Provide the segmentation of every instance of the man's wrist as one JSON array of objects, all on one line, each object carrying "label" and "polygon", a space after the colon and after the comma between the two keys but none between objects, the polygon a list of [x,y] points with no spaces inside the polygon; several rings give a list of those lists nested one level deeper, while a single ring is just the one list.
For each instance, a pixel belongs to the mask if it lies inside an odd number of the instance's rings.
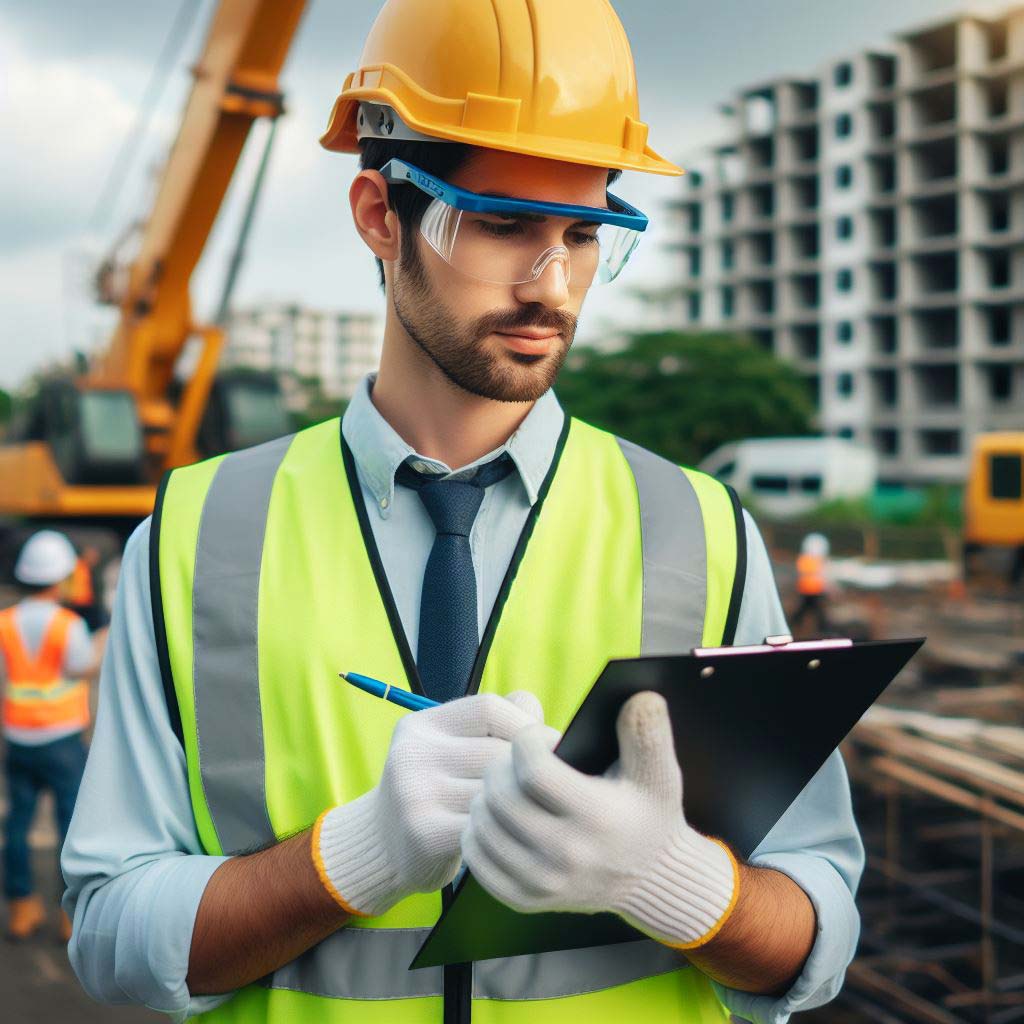
[{"label": "man's wrist", "polygon": [[711,941],[719,932],[733,912],[739,897],[740,872],[737,861],[726,845],[718,840],[707,838],[686,825],[673,834],[645,873],[630,889],[627,895],[615,909],[625,918],[658,941],[681,950],[696,949]]}]

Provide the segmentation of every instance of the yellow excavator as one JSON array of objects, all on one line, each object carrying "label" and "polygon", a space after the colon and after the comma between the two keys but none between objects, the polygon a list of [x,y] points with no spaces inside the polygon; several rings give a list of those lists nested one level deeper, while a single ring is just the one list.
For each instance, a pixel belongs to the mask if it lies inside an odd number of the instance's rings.
[{"label": "yellow excavator", "polygon": [[[254,373],[217,373],[224,336],[220,323],[201,324],[194,319],[188,288],[254,122],[260,117],[276,122],[284,107],[277,79],[304,10],[306,0],[221,0],[214,12],[179,129],[133,259],[124,267],[108,260],[96,278],[100,300],[119,306],[119,321],[107,349],[78,373],[45,378],[0,447],[0,523],[24,526],[55,525],[79,536],[102,530],[121,538],[152,510],[156,486],[165,470],[209,455],[254,444],[289,431],[287,418],[274,378]],[[190,341],[200,352],[185,379],[175,377],[180,357]],[[257,183],[266,166],[265,152]]]},{"label": "yellow excavator", "polygon": [[1024,432],[1003,431],[978,434],[975,439],[968,478],[964,493],[963,568],[965,579],[970,579],[979,556],[990,550],[1001,551],[1009,565],[1008,580],[1012,585],[1024,583]]}]

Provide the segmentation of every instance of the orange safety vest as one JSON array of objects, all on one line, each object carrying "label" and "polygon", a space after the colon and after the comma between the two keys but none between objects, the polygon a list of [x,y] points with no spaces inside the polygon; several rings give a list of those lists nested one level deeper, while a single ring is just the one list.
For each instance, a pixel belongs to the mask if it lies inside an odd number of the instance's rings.
[{"label": "orange safety vest", "polygon": [[69,630],[77,616],[66,609],[58,609],[48,625],[39,648],[34,657],[27,652],[12,607],[0,612],[0,654],[5,660],[7,681],[3,704],[3,723],[5,727],[24,729],[49,729],[70,727],[87,728],[90,720],[88,685],[84,680],[66,680],[63,670]]},{"label": "orange safety vest", "polygon": [[94,601],[94,592],[91,569],[85,559],[80,557],[76,562],[70,581],[67,597],[67,602],[76,607],[86,608],[92,605]]},{"label": "orange safety vest", "polygon": [[824,558],[818,555],[808,554],[802,554],[797,558],[798,592],[804,595],[815,595],[822,594],[825,590],[824,567]]}]

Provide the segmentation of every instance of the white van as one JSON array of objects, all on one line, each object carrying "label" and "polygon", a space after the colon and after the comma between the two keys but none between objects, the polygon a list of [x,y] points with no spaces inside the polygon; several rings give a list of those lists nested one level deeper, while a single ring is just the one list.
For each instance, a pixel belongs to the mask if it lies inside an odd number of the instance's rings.
[{"label": "white van", "polygon": [[850,440],[831,437],[750,438],[721,446],[704,459],[697,468],[716,477],[735,488],[741,497],[753,498],[759,508],[772,516],[784,517],[804,514],[823,502],[839,498],[857,498],[869,496],[875,488],[877,476],[877,460],[873,450]]}]

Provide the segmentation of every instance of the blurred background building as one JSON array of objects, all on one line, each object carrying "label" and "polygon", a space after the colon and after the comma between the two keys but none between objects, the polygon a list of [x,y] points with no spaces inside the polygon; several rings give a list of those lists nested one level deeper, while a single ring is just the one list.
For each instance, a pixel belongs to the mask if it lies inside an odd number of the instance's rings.
[{"label": "blurred background building", "polygon": [[348,400],[365,374],[377,368],[381,347],[383,327],[378,317],[373,313],[337,312],[309,309],[296,304],[269,303],[233,309],[227,324],[227,343],[221,363],[226,368],[241,367],[278,373],[288,408],[303,412],[315,397],[334,403]]},{"label": "blurred background building", "polygon": [[689,160],[683,196],[673,204],[678,226],[672,248],[682,256],[683,286],[669,293],[675,317],[686,327],[748,332],[761,346],[797,366],[817,404],[821,432],[870,444],[879,456],[879,482],[923,483],[963,481],[973,437],[982,431],[1020,429],[1024,378],[1024,7],[1016,7],[996,19],[964,15],[907,32],[889,44],[832,60],[807,77],[784,76],[745,86],[726,107],[732,134],[721,144]]}]

